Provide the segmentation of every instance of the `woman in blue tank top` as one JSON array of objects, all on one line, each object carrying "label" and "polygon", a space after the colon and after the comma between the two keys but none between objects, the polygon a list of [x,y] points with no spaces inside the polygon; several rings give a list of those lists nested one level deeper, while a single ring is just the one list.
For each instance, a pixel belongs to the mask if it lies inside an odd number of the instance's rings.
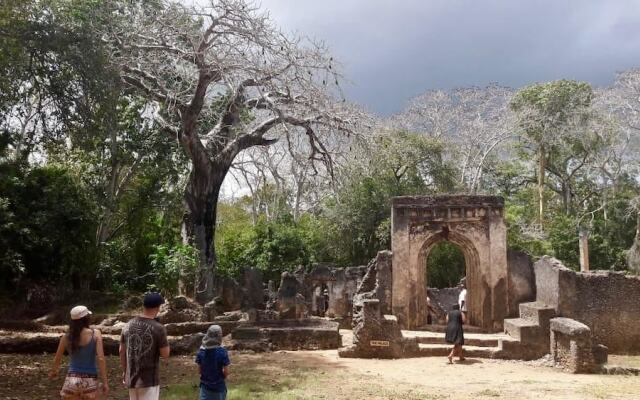
[{"label": "woman in blue tank top", "polygon": [[68,332],[60,340],[54,360],[53,367],[49,375],[52,379],[57,377],[62,357],[65,351],[71,356],[68,371],[60,395],[64,400],[89,399],[97,399],[99,395],[98,371],[97,364],[102,382],[102,391],[106,397],[109,392],[101,331],[89,328],[91,311],[84,306],[76,306],[70,311],[71,317]]}]

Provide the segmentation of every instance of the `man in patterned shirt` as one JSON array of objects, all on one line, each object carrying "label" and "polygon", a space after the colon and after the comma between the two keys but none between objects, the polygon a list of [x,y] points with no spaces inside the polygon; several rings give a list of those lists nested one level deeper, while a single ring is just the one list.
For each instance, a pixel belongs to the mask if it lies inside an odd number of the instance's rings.
[{"label": "man in patterned shirt", "polygon": [[165,327],[156,320],[160,306],[165,301],[159,293],[149,293],[144,296],[142,314],[129,321],[122,330],[119,352],[123,374],[123,382],[129,389],[130,400],[159,400],[159,357],[168,358],[170,353]]}]

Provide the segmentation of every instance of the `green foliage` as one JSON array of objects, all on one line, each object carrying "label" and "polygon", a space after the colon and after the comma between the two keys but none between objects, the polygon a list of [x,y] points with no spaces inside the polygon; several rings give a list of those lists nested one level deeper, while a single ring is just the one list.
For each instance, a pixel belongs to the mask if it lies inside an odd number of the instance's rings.
[{"label": "green foliage", "polygon": [[431,250],[427,258],[427,281],[429,287],[442,288],[455,287],[460,280],[466,275],[466,267],[464,255],[458,246],[450,242],[443,241],[436,244]]},{"label": "green foliage", "polygon": [[155,278],[154,283],[151,288],[156,289],[163,293],[167,297],[173,297],[179,293],[179,282],[181,282],[189,293],[185,294],[193,295],[188,288],[195,288],[195,275],[198,264],[197,250],[189,245],[180,244],[172,247],[164,245],[158,245],[154,246],[154,251],[150,256],[150,260]]},{"label": "green foliage", "polygon": [[443,148],[441,143],[417,134],[405,132],[398,132],[389,135],[379,137],[371,144],[369,161],[364,165],[355,165],[344,172],[343,181],[335,200],[327,201],[323,215],[328,221],[328,236],[335,239],[328,243],[328,249],[332,259],[344,265],[366,264],[370,258],[374,257],[377,251],[390,244],[389,216],[392,196],[413,195],[445,192],[454,190],[453,168],[443,160]]},{"label": "green foliage", "polygon": [[320,221],[311,215],[305,213],[300,220],[296,222],[289,216],[282,217],[278,220],[269,222],[261,216],[255,225],[252,222],[249,213],[244,210],[241,201],[234,203],[221,203],[220,216],[223,221],[217,231],[216,242],[216,249],[218,257],[218,267],[221,274],[229,276],[237,276],[241,268],[249,266],[260,268],[266,279],[278,280],[280,275],[284,271],[291,271],[300,266],[307,266],[316,261],[328,261],[324,252],[324,237]]},{"label": "green foliage", "polygon": [[568,80],[559,80],[527,86],[518,91],[512,100],[511,105],[512,109],[518,113],[520,117],[519,122],[526,136],[535,143],[542,143],[550,139],[550,135],[559,134],[576,116],[581,117],[585,110],[590,106],[593,96],[593,91],[590,84]]},{"label": "green foliage", "polygon": [[0,243],[3,256],[0,267],[4,270],[2,276],[9,277],[3,284],[18,283],[22,280],[59,282],[64,281],[77,287],[91,279],[96,274],[96,252],[93,243],[96,221],[91,199],[82,186],[64,167],[50,166],[35,168],[29,171],[23,171],[17,167],[9,168],[5,164],[0,184]]},{"label": "green foliage", "polygon": [[[589,248],[591,269],[627,270],[625,256],[633,241],[635,233],[635,221],[629,217],[628,205],[635,193],[635,182],[622,180],[614,199],[610,200],[597,212],[574,216],[565,214],[561,204],[551,202],[547,217],[548,223],[544,231],[538,230],[531,231],[535,217],[535,199],[532,187],[524,187],[508,198],[506,203],[505,214],[508,231],[508,248],[524,251],[534,256],[551,255],[561,260],[570,268],[579,269],[579,256],[578,233],[580,224],[589,228]],[[597,202],[601,200],[596,198],[588,205],[588,209],[597,209]]]},{"label": "green foliage", "polygon": [[[108,2],[97,0],[5,0],[0,5],[0,289],[20,288],[33,280],[60,283],[63,289],[107,289],[120,293],[154,286],[168,295],[176,294],[180,279],[191,289],[198,256],[193,248],[180,244],[180,226],[183,215],[182,195],[187,162],[172,140],[148,120],[148,102],[121,89],[116,71],[111,70],[98,28],[112,23],[131,6],[158,7],[158,1]],[[578,227],[589,226],[591,268],[626,270],[625,252],[634,240],[635,220],[629,217],[629,203],[640,192],[636,176],[607,176],[598,170],[616,162],[610,156],[597,158],[614,146],[607,131],[616,129],[615,124],[603,124],[594,130],[593,89],[586,83],[564,80],[526,86],[513,97],[511,107],[518,117],[517,156],[507,161],[498,154],[487,157],[486,189],[505,197],[508,246],[537,256],[553,254],[572,268],[578,268]],[[218,223],[215,235],[219,274],[236,277],[243,266],[255,266],[262,270],[267,279],[278,279],[281,272],[323,261],[346,265],[365,264],[380,250],[390,247],[390,204],[393,196],[452,193],[458,191],[456,155],[443,141],[404,131],[369,136],[346,165],[337,166],[333,190],[317,191],[323,202],[302,205],[303,213],[294,212],[290,200],[294,191],[286,182],[275,184],[266,178],[253,192],[258,200],[248,198],[218,204]],[[464,256],[454,244],[441,243],[429,255],[429,280],[433,286],[453,286],[464,273]],[[541,184],[545,209],[544,225],[536,225],[538,205],[534,159],[545,170]],[[216,123],[227,94],[212,99],[212,113],[199,123],[201,130]],[[248,121],[253,117],[244,110],[241,119]]]}]

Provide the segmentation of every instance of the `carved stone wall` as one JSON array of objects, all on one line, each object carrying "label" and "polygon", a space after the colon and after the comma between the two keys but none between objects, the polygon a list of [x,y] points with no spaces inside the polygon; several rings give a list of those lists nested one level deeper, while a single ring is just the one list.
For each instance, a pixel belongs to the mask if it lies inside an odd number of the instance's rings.
[{"label": "carved stone wall", "polygon": [[502,322],[509,312],[506,240],[506,229],[503,217],[504,203],[502,197],[453,195],[449,196],[417,196],[395,197],[392,202],[392,238],[393,272],[392,310],[402,328],[409,329],[426,325],[427,287],[426,261],[433,246],[440,241],[447,240],[459,245],[465,257],[467,276],[468,303],[470,323],[484,328],[497,330],[502,328]]}]

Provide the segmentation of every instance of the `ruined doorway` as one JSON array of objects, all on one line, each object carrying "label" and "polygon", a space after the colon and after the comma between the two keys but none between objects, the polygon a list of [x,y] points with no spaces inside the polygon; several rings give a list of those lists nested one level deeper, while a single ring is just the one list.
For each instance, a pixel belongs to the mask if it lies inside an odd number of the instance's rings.
[{"label": "ruined doorway", "polygon": [[423,196],[395,197],[392,202],[392,250],[393,254],[392,283],[392,310],[404,330],[422,327],[426,322],[427,275],[426,270],[427,258],[434,245],[441,241],[448,241],[458,246],[464,255],[466,266],[467,299],[470,324],[491,330],[502,329],[503,320],[508,313],[507,294],[506,231],[503,217],[503,201],[502,197],[452,195],[448,196]]},{"label": "ruined doorway", "polygon": [[325,317],[329,308],[329,289],[326,283],[322,283],[316,286],[315,286],[312,292],[312,300],[311,305],[312,315],[323,317]]},{"label": "ruined doorway", "polygon": [[428,253],[426,259],[426,283],[428,288],[444,289],[456,287],[459,283],[466,275],[466,262],[464,254],[459,246],[447,240],[443,240],[434,244]]}]

